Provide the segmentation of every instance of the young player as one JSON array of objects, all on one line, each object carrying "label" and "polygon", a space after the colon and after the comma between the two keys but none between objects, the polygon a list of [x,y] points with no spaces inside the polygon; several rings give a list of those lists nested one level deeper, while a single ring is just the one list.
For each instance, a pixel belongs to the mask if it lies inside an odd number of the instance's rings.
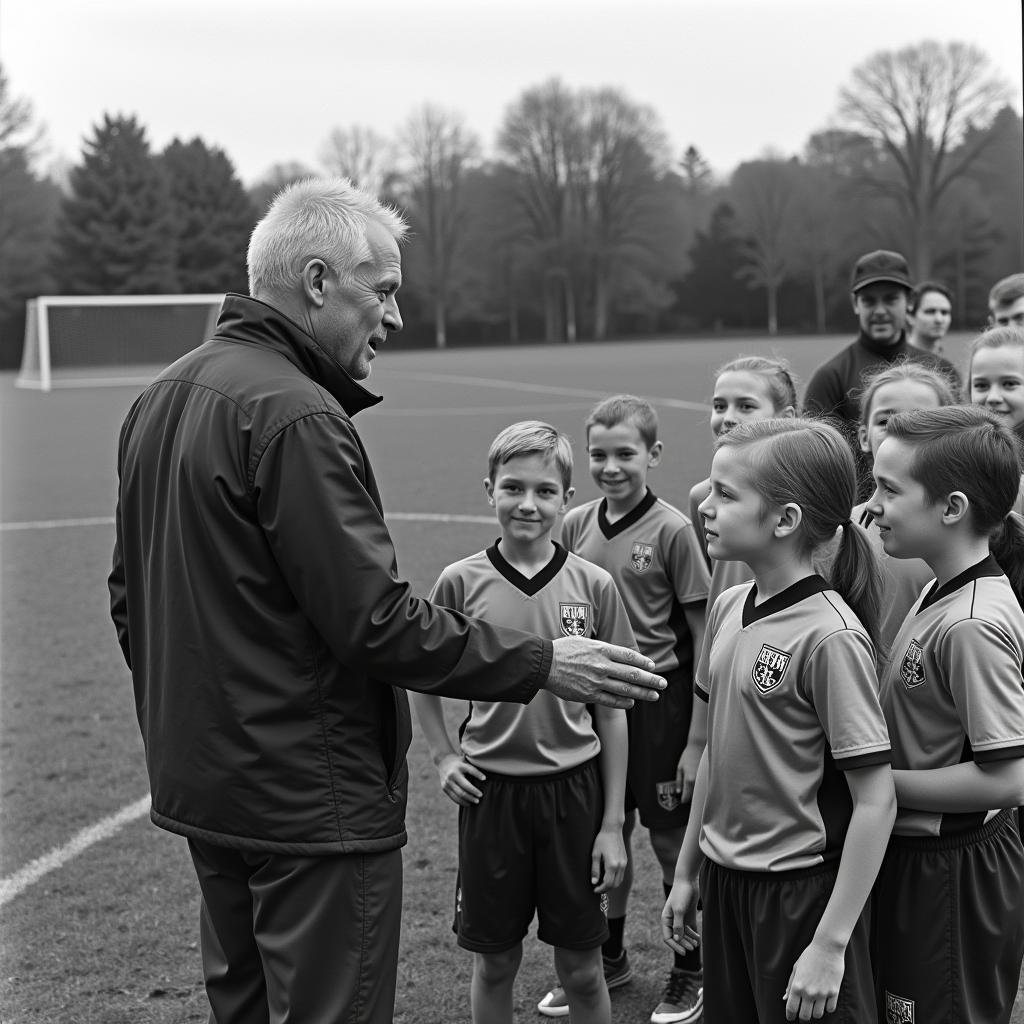
[{"label": "young player", "polygon": [[968,406],[896,414],[890,421],[874,462],[875,491],[869,504],[890,556],[923,558],[936,576],[904,621],[882,682],[882,702],[891,738],[898,813],[893,836],[877,883],[874,904],[875,960],[880,1007],[887,1021],[944,1021],[1004,1024],[1010,1019],[1024,953],[1024,854],[1013,809],[1024,800],[1024,616],[1019,605],[1024,529],[1011,510],[1020,477],[1019,446],[1011,432],[993,416]]},{"label": "young player", "polygon": [[[861,401],[861,423],[858,429],[860,449],[872,459],[886,434],[887,422],[897,413],[923,408],[936,408],[955,404],[957,400],[952,383],[945,375],[920,363],[908,362],[880,370],[866,381]],[[893,559],[885,553],[878,528],[866,501],[854,507],[851,518],[866,530],[876,550],[883,575],[882,608],[879,632],[879,651],[885,658],[906,615],[919,596],[923,587],[934,578],[930,567],[920,559]]]},{"label": "young player", "polygon": [[1018,273],[1006,277],[997,282],[990,291],[989,298],[990,323],[995,326],[1011,326],[1024,327],[1024,273]]},{"label": "young player", "polygon": [[[471,1004],[473,1024],[512,1024],[513,986],[522,955],[522,941],[536,910],[539,939],[555,947],[553,958],[575,1021],[610,1024],[610,1003],[602,972],[601,945],[608,936],[601,896],[620,882],[627,862],[622,833],[627,747],[626,713],[614,709],[571,704],[542,692],[526,705],[474,702],[456,745],[445,726],[441,698],[417,694],[413,700],[445,794],[459,806],[459,872],[454,926],[459,945],[474,952]],[[495,507],[502,536],[493,546],[444,569],[430,599],[452,609],[545,636],[582,635],[636,648],[626,613],[610,575],[555,543],[550,534],[571,498],[572,453],[568,439],[543,422],[525,421],[502,430],[490,447],[485,487],[489,503]]]},{"label": "young player", "polygon": [[919,284],[913,289],[908,306],[908,325],[910,329],[907,340],[910,345],[923,351],[938,354],[942,353],[941,341],[951,327],[952,293],[943,285],[933,281],[926,281]]},{"label": "young player", "polygon": [[[983,407],[1000,418],[1020,439],[1024,440],[1024,327],[1010,325],[990,328],[972,342],[968,366],[968,383],[971,403]],[[1024,476],[1013,511],[1024,514]]]},{"label": "young player", "polygon": [[[711,557],[748,562],[755,581],[726,590],[709,614],[708,634],[695,677],[696,696],[708,702],[708,735],[693,798],[693,808],[662,920],[662,933],[673,950],[694,946],[697,868],[703,907],[704,1003],[707,1021],[768,1023],[841,1013],[836,1019],[870,1023],[876,1020],[865,904],[883,854],[895,812],[887,733],[877,694],[873,637],[877,622],[878,583],[876,559],[867,538],[848,519],[856,487],[853,453],[837,429],[816,420],[778,419],[745,423],[719,438],[712,466],[712,494],[701,504]],[[814,573],[812,554],[843,528],[829,582]]]},{"label": "young player", "polygon": [[[710,423],[712,434],[716,439],[738,424],[752,420],[795,416],[797,404],[796,383],[786,363],[781,360],[756,356],[744,356],[727,363],[716,371]],[[752,579],[752,573],[746,563],[711,559],[706,553],[703,521],[697,510],[700,504],[710,493],[711,486],[709,478],[695,485],[689,493],[689,510],[691,519],[699,535],[711,573],[711,579],[707,606],[709,611],[720,594],[730,587]]]},{"label": "young player", "polygon": [[[637,816],[649,832],[652,848],[661,866],[667,893],[690,806],[685,775],[691,787],[704,738],[695,749],[686,742],[691,726],[693,660],[703,640],[708,574],[694,527],[682,513],[657,497],[647,486],[648,471],[659,464],[662,452],[655,409],[647,401],[630,395],[616,395],[598,404],[587,418],[585,429],[592,477],[604,496],[566,514],[561,539],[567,548],[610,572],[623,598],[640,652],[651,658],[668,682],[653,716],[636,706],[629,711],[629,756],[624,834],[629,859],[623,883],[609,894],[608,921],[610,935],[603,949],[605,978],[610,989],[629,982],[632,970],[623,940],[632,876],[631,838]],[[650,1017],[655,1024],[695,1021],[702,1011],[700,950],[683,955],[677,954],[661,999]],[[537,1007],[545,1016],[559,1016],[568,1012],[563,988],[557,987],[546,994]]]}]

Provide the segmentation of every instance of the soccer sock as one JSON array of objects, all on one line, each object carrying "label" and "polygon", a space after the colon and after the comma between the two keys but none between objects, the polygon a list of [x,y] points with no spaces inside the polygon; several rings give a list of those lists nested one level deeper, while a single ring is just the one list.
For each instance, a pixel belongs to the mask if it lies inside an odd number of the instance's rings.
[{"label": "soccer sock", "polygon": [[624,916],[606,919],[609,932],[609,937],[602,947],[602,954],[604,958],[613,959],[618,957],[622,954],[625,920]]},{"label": "soccer sock", "polygon": [[[674,960],[673,967],[695,973],[701,971],[701,962],[700,947],[699,945],[694,949],[689,951],[685,954],[680,954],[674,951],[673,954]],[[671,891],[672,885],[663,882],[663,888],[667,899]]]}]

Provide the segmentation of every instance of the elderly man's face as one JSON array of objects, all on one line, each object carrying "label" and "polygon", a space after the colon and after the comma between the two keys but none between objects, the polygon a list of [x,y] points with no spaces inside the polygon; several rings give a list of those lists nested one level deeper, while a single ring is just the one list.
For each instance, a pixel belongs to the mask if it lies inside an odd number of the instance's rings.
[{"label": "elderly man's face", "polygon": [[401,262],[398,244],[385,227],[372,221],[367,229],[367,239],[371,254],[370,259],[357,267],[349,281],[341,282],[332,272],[327,286],[323,308],[319,310],[313,325],[315,338],[355,380],[363,380],[370,375],[372,362],[378,345],[386,339],[388,331],[400,331],[403,325],[395,295],[401,284]]}]

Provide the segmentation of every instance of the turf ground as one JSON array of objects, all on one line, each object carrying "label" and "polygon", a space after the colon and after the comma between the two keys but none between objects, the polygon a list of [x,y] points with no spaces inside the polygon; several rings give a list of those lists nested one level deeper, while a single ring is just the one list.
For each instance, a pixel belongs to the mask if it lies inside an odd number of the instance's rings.
[{"label": "turf ground", "polygon": [[[128,678],[108,617],[105,583],[112,542],[116,434],[137,387],[24,392],[0,375],[0,652],[0,1023],[165,1024],[206,1020],[197,938],[198,895],[183,840],[153,828],[143,811],[147,785]],[[712,368],[740,353],[775,352],[789,359],[800,378],[849,339],[705,340],[381,354],[370,382],[387,400],[358,419],[379,478],[403,573],[425,593],[444,564],[488,544],[496,534],[481,486],[487,444],[499,428],[524,417],[542,417],[571,434],[579,462],[577,503],[597,494],[587,474],[580,428],[587,409],[606,393],[629,391],[650,397],[658,409],[666,455],[649,480],[656,493],[683,507],[689,487],[706,473],[711,446],[707,422]],[[403,940],[396,1020],[403,1024],[467,1023],[470,958],[455,947],[449,928],[455,865],[454,808],[440,792],[422,740],[416,738],[410,757],[411,778]],[[612,994],[615,1020],[644,1021],[657,999],[669,959],[656,930],[662,896],[657,867],[642,829],[636,843],[638,878],[626,937],[637,973],[633,984]],[[517,987],[518,1020],[539,1020],[533,1005],[551,980],[550,951],[530,939]],[[946,354],[958,360],[964,339],[950,339]]]}]

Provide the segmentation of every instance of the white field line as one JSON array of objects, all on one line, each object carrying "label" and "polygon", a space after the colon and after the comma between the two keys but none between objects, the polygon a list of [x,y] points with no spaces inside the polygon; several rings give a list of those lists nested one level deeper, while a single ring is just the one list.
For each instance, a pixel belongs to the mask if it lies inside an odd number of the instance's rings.
[{"label": "white field line", "polygon": [[[91,517],[60,520],[47,520],[0,523],[0,532],[39,530],[92,526],[110,526],[114,524],[114,517]],[[437,513],[385,513],[385,519],[400,521],[415,521],[449,523],[469,523],[492,524],[496,521],[493,516],[468,515]]]},{"label": "white field line", "polygon": [[0,880],[0,908],[8,903],[30,886],[83,852],[93,845],[115,834],[125,825],[149,813],[151,796],[147,795],[115,813],[80,831],[66,843],[35,859],[11,875]]},{"label": "white field line", "polygon": [[[608,397],[609,391],[603,391],[511,381],[505,379],[410,371],[394,371],[391,376],[441,383],[455,383],[529,392],[597,399]],[[711,408],[708,404],[677,399],[651,396],[645,396],[650,403],[672,407],[707,412]]]}]

